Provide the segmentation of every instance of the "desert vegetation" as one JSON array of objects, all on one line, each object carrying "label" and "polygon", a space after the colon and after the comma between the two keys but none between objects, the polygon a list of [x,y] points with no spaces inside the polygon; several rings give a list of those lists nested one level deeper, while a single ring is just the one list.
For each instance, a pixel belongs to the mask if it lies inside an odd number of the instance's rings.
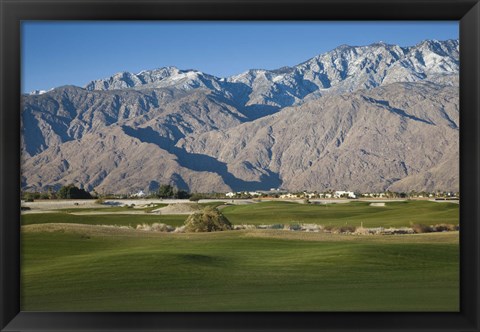
[{"label": "desert vegetation", "polygon": [[207,206],[201,211],[193,214],[188,217],[185,223],[185,231],[190,232],[204,232],[223,231],[232,229],[232,225],[228,219],[219,211],[215,207]]}]

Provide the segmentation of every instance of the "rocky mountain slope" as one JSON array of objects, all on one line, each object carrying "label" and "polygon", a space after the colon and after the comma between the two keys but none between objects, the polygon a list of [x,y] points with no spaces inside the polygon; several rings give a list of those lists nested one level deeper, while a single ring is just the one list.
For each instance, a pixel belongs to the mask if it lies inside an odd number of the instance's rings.
[{"label": "rocky mountain slope", "polygon": [[336,188],[356,190],[363,192],[395,188],[397,191],[420,190],[429,183],[409,180],[425,172],[432,174],[432,170],[439,167],[447,173],[436,179],[431,185],[448,188],[454,185],[454,175],[458,174],[458,163],[450,162],[453,156],[458,157],[458,88],[446,87],[427,82],[417,83],[396,83],[369,90],[363,90],[348,94],[323,97],[296,107],[287,108],[275,114],[225,130],[211,131],[180,140],[179,145],[188,152],[206,154],[229,165],[229,171],[235,176],[257,182],[270,171],[281,176],[283,186],[293,190],[320,188]]},{"label": "rocky mountain slope", "polygon": [[40,190],[72,183],[100,192],[131,192],[139,189],[154,190],[162,183],[170,183],[180,188],[199,192],[266,189],[277,187],[293,190],[349,189],[358,191],[458,190],[458,154],[459,112],[458,89],[459,49],[458,40],[442,41],[425,41],[413,47],[402,47],[380,43],[360,47],[342,46],[293,67],[286,67],[276,70],[251,70],[229,78],[220,78],[193,70],[181,70],[169,67],[133,74],[124,72],[105,79],[90,82],[84,88],[68,86],[22,97],[22,189]]}]

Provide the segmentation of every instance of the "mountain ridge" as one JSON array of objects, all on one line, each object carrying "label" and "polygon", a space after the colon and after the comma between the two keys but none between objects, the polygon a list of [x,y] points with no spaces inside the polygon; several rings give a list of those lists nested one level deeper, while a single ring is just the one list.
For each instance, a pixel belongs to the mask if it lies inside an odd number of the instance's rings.
[{"label": "mountain ridge", "polygon": [[[318,55],[295,66],[269,70],[251,70],[226,78],[220,78],[194,70],[180,70],[174,66],[142,71],[137,74],[122,72],[105,79],[92,81],[84,87],[63,86],[41,94],[22,95],[22,188],[26,190],[43,190],[72,182],[91,190],[126,192],[137,190],[154,190],[159,183],[167,183],[192,191],[256,190],[282,186],[291,189],[321,190],[333,185],[360,190],[410,189],[458,190],[458,172],[446,172],[445,168],[458,169],[453,163],[458,157],[458,101],[459,40],[442,41],[424,41],[408,48],[379,42],[366,46],[342,45],[329,52]],[[409,143],[408,130],[413,130],[427,142],[424,150],[415,150],[417,154],[430,161],[422,164],[407,154],[399,155],[393,149],[399,149],[398,142]],[[381,131],[387,122],[396,123],[384,135],[398,137],[394,140],[384,138],[387,148],[373,148],[358,124]],[[97,160],[88,161],[83,146],[96,146]],[[349,136],[358,138],[359,142],[346,149],[345,141]],[[356,121],[345,128],[339,114]],[[362,176],[354,176],[348,164],[357,165]],[[440,146],[431,143],[428,137],[443,137]],[[379,123],[368,109],[377,111],[385,123]],[[277,157],[281,149],[289,158]],[[384,173],[381,177],[374,171],[376,167]],[[303,131],[310,127],[310,134],[304,137]],[[308,109],[318,112],[312,116]],[[106,142],[97,146],[96,140]],[[309,122],[298,115],[303,113]],[[229,133],[233,140],[221,133]],[[279,121],[275,126],[268,121]],[[246,141],[239,133],[251,139]],[[315,179],[321,173],[322,180]]]}]

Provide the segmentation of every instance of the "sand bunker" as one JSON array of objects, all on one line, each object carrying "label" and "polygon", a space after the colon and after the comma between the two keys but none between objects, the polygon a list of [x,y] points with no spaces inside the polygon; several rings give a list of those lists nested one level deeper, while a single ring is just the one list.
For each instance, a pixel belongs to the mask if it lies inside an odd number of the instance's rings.
[{"label": "sand bunker", "polygon": [[191,214],[197,212],[201,210],[201,207],[196,203],[177,203],[173,204],[169,204],[168,206],[157,209],[152,211],[152,213],[161,214]]},{"label": "sand bunker", "polygon": [[376,203],[371,203],[370,206],[379,207],[385,207],[385,203],[383,202],[378,202]]}]

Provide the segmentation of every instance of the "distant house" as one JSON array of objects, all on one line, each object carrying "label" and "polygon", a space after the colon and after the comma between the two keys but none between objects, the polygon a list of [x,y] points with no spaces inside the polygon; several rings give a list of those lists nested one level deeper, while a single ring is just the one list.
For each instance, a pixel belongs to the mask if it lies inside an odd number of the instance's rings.
[{"label": "distant house", "polygon": [[236,193],[232,192],[229,192],[225,194],[225,196],[231,198],[236,196]]},{"label": "distant house", "polygon": [[286,199],[285,198],[289,199],[293,198],[297,198],[297,195],[289,193],[285,194],[283,194],[278,197],[282,198]]},{"label": "distant house", "polygon": [[[320,198],[331,198],[331,196],[330,194],[326,193],[319,193],[318,196]],[[328,196],[326,195],[330,195],[330,196]]]},{"label": "distant house", "polygon": [[140,198],[147,196],[146,195],[141,189],[140,191],[132,195],[131,196],[131,197],[135,197]]},{"label": "distant house", "polygon": [[356,194],[355,196],[354,192],[348,191],[335,191],[334,196],[336,198],[345,197],[345,196],[349,198],[356,198]]},{"label": "distant house", "polygon": [[362,194],[362,196],[367,197],[376,197],[381,198],[385,197],[385,193],[366,193]]}]

